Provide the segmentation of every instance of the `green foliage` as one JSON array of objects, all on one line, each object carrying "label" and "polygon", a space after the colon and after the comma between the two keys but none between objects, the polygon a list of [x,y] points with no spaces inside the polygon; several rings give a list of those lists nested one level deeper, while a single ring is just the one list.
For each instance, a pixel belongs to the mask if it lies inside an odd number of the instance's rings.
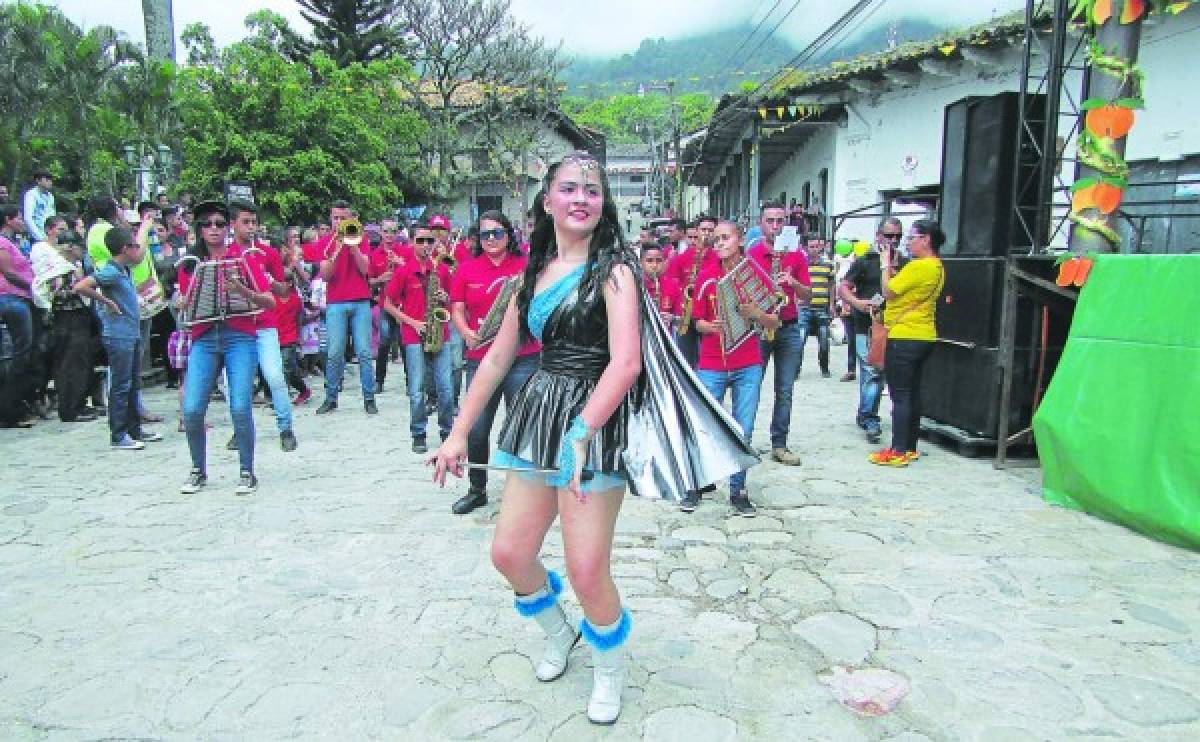
[{"label": "green foliage", "polygon": [[732,89],[746,79],[762,79],[795,55],[797,50],[788,43],[773,37],[760,42],[763,35],[761,31],[746,44],[753,28],[747,24],[684,38],[643,40],[636,51],[609,60],[577,59],[563,74],[570,94],[591,97],[607,97],[614,94],[635,93],[638,85],[672,79],[678,82],[678,90],[718,95]]},{"label": "green foliage", "polygon": [[[563,111],[581,124],[598,129],[605,133],[610,143],[627,144],[649,141],[661,141],[670,136],[673,122],[669,96],[660,94],[648,94],[643,97],[635,95],[617,95],[602,100],[573,96],[562,97],[561,104]],[[676,97],[681,134],[706,126],[717,104],[711,97],[702,93],[687,93]]]},{"label": "green foliage", "polygon": [[[137,103],[129,99],[129,89],[121,87],[121,79],[132,79],[145,64],[140,49],[108,26],[96,26],[84,32],[54,7],[20,2],[0,7],[0,47],[5,50],[5,64],[0,67],[0,106],[6,113],[0,120],[0,161],[3,165],[3,179],[14,196],[35,168],[45,168],[55,176],[59,208],[78,207],[81,199],[94,190],[116,190],[117,184],[130,178],[124,163],[111,153],[120,152],[121,142],[139,137],[146,115],[139,122],[125,112]],[[162,87],[169,87],[170,70],[166,70]]]},{"label": "green foliage", "polygon": [[[266,47],[260,37],[233,44],[218,54],[215,63],[184,69],[176,92],[184,163],[180,184],[202,196],[219,194],[225,180],[250,180],[264,208],[286,223],[311,222],[325,210],[332,199],[345,198],[367,217],[382,215],[399,202],[401,194],[393,176],[405,167],[402,151],[414,149],[416,138],[424,130],[419,119],[402,105],[398,82],[412,73],[406,63],[397,59],[342,66],[320,51],[303,63],[292,62]],[[187,33],[190,58],[202,59],[210,55],[206,30],[193,27]]]},{"label": "green foliage", "polygon": [[393,21],[397,10],[397,0],[296,0],[301,16],[311,24],[315,41],[303,38],[291,31],[286,23],[277,27],[281,36],[280,40],[294,61],[304,61],[320,50],[339,66],[344,67],[356,62],[363,63],[386,59],[401,54],[404,49],[403,37]]}]

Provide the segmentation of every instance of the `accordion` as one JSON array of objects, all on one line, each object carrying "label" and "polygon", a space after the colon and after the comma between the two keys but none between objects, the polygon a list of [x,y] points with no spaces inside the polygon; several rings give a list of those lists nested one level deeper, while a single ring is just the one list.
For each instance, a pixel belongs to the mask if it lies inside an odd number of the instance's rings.
[{"label": "accordion", "polygon": [[730,352],[758,333],[761,328],[740,313],[739,306],[747,303],[755,305],[767,313],[773,312],[779,304],[779,290],[772,280],[756,268],[750,259],[743,258],[738,264],[717,282],[715,299],[723,352]]},{"label": "accordion", "polygon": [[478,347],[491,343],[498,334],[507,309],[512,299],[520,289],[523,283],[523,275],[519,274],[506,278],[504,284],[477,331],[479,338]]},{"label": "accordion", "polygon": [[234,258],[202,261],[194,256],[186,256],[177,264],[182,271],[186,262],[194,263],[191,282],[183,299],[180,319],[182,326],[189,327],[201,324],[221,321],[232,317],[256,315],[264,311],[239,293],[230,290],[230,281],[238,282],[255,292],[263,291],[256,280],[244,255]]}]

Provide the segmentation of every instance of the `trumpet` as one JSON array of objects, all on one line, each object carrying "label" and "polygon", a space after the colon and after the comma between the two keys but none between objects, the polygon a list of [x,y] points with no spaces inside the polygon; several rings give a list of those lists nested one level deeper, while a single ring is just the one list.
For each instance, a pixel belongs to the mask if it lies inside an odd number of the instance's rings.
[{"label": "trumpet", "polygon": [[357,219],[351,218],[342,221],[338,227],[334,239],[330,241],[325,250],[324,259],[329,260],[336,258],[343,246],[356,246],[362,243],[364,236],[363,224]]}]

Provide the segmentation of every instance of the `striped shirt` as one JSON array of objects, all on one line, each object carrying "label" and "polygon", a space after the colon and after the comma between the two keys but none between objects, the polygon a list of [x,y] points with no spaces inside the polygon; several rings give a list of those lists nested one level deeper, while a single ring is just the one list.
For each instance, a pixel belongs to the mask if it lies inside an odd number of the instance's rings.
[{"label": "striped shirt", "polygon": [[814,308],[828,308],[830,304],[830,299],[833,282],[833,266],[826,258],[821,258],[809,264],[809,272],[811,280],[811,297],[808,305]]}]

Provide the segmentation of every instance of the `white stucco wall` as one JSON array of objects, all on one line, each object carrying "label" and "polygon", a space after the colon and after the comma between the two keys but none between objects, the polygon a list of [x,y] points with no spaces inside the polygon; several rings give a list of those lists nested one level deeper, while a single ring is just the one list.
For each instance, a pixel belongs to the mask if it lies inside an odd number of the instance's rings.
[{"label": "white stucco wall", "polygon": [[[829,188],[831,196],[837,177],[836,171],[838,163],[835,152],[839,129],[836,123],[813,129],[811,134],[795,153],[768,178],[761,189],[763,199],[778,199],[781,193],[785,191],[787,202],[794,198],[801,202],[804,183],[809,182],[813,197],[820,198],[820,171],[827,168],[829,172]],[[822,210],[827,212],[828,204],[821,203]]]},{"label": "white stucco wall", "polygon": [[[818,187],[817,173],[824,167],[830,168],[830,202],[824,205],[827,214],[836,214],[880,202],[883,192],[923,186],[936,186],[940,181],[945,106],[968,96],[986,96],[1020,89],[1021,49],[1009,47],[997,65],[960,64],[958,77],[943,77],[922,73],[914,87],[899,88],[876,96],[856,95],[849,104],[846,126],[828,128],[814,135],[762,186],[762,198],[777,197],[780,191],[799,198],[804,181],[811,181],[814,192]],[[1139,61],[1146,75],[1146,110],[1137,112],[1137,123],[1128,138],[1128,160],[1175,159],[1200,152],[1200,97],[1186,93],[1196,48],[1200,48],[1200,12],[1190,11],[1177,16],[1161,17],[1144,28]],[[1071,73],[1067,81],[1072,91],[1082,90],[1080,73]],[[908,178],[902,164],[911,155],[918,164]],[[1065,180],[1070,183],[1073,164],[1064,163]],[[1067,157],[1074,157],[1074,140],[1067,143]],[[1065,135],[1069,122],[1063,118],[1058,129]]]}]

